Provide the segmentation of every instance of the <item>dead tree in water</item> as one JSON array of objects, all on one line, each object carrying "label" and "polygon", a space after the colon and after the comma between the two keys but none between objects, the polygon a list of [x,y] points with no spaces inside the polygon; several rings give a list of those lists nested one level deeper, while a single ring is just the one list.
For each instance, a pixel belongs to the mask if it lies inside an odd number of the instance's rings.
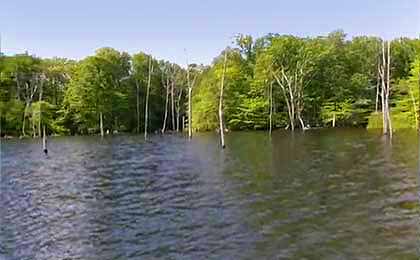
[{"label": "dead tree in water", "polygon": [[137,79],[134,79],[136,86],[136,109],[137,125],[136,132],[139,133],[140,133],[140,88],[139,83]]},{"label": "dead tree in water", "polygon": [[192,138],[192,92],[193,84],[191,84],[190,75],[190,65],[188,61],[188,56],[187,59],[187,78],[188,96],[188,137],[191,138]]},{"label": "dead tree in water", "polygon": [[382,60],[380,65],[378,74],[379,74],[381,81],[381,98],[382,112],[383,130],[383,134],[392,137],[392,125],[391,121],[389,104],[390,88],[391,88],[390,81],[390,66],[391,68],[390,42],[382,41]]},{"label": "dead tree in water", "polygon": [[46,132],[45,125],[43,125],[43,138],[42,136],[43,140],[43,150],[45,154],[48,154],[48,152],[46,138]]},{"label": "dead tree in water", "polygon": [[220,90],[219,103],[219,123],[221,147],[224,149],[225,148],[224,133],[223,111],[223,102],[224,88],[224,84],[226,69],[227,55],[227,51],[225,51],[224,57],[223,70],[222,74]]},{"label": "dead tree in water", "polygon": [[[25,121],[26,123],[26,118],[28,114],[28,111],[31,106],[38,88],[38,85],[36,81],[36,75],[32,75],[30,80],[26,81],[24,85],[24,92],[23,90],[25,103],[24,114],[22,124],[22,132],[23,136],[26,136],[25,128],[26,126]],[[17,78],[17,82],[19,82],[19,78]],[[17,77],[19,77],[19,74],[17,74]]]},{"label": "dead tree in water", "polygon": [[183,89],[181,87],[178,94],[178,97],[176,103],[176,131],[179,132],[180,128],[180,103],[182,96]]},{"label": "dead tree in water", "polygon": [[172,130],[175,131],[175,105],[174,100],[175,100],[174,96],[175,82],[175,76],[176,74],[174,70],[171,85],[171,114]]},{"label": "dead tree in water", "polygon": [[[194,77],[191,81],[190,73],[191,67],[188,61],[188,55],[187,58],[187,70],[186,68],[187,79],[188,99],[188,137],[191,138],[192,138],[192,91],[199,73],[200,72],[196,71],[195,70]],[[183,121],[184,119],[183,125],[184,127],[185,119],[184,117]]]},{"label": "dead tree in water", "polygon": [[164,133],[166,129],[166,125],[168,113],[168,109],[169,95],[169,77],[166,78],[166,83],[164,82],[163,75],[165,73],[162,73],[162,82],[165,87],[166,91],[165,106],[164,119],[163,123],[162,130],[161,129],[162,135]]},{"label": "dead tree in water", "polygon": [[303,93],[305,87],[309,84],[310,80],[303,81],[312,74],[308,64],[310,59],[304,56],[302,61],[298,62],[294,66],[290,67],[283,65],[279,65],[278,71],[271,71],[272,75],[276,81],[279,86],[285,100],[287,108],[289,120],[289,123],[291,131],[294,131],[296,127],[296,123],[300,123],[302,130],[307,130],[302,117],[302,113],[304,108],[304,104]]},{"label": "dead tree in water", "polygon": [[272,132],[272,123],[273,107],[273,82],[270,83],[269,94],[269,112],[269,133],[271,136]]},{"label": "dead tree in water", "polygon": [[[418,117],[417,121],[418,123],[417,127],[419,131],[420,129],[420,103],[419,101],[418,108]],[[420,95],[420,65],[419,67],[418,81],[419,93],[419,97]]]},{"label": "dead tree in water", "polygon": [[144,139],[147,140],[148,122],[148,105],[150,90],[151,80],[151,76],[153,69],[152,61],[152,57],[150,55],[149,60],[149,64],[148,77],[148,81],[146,93],[145,111],[145,124],[144,135]]},{"label": "dead tree in water", "polygon": [[99,116],[100,118],[100,134],[103,139],[104,136],[103,121],[103,114],[101,111]]}]

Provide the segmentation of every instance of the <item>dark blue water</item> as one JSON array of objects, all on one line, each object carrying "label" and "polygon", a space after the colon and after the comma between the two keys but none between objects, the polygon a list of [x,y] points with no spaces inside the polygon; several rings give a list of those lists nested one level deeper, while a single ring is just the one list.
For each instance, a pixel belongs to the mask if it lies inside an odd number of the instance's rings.
[{"label": "dark blue water", "polygon": [[378,134],[360,130],[316,130],[303,133],[276,132],[271,139],[264,132],[232,133],[226,136],[227,147],[223,152],[219,147],[217,136],[213,134],[198,134],[190,142],[181,136],[152,136],[147,144],[139,136],[115,136],[102,139],[94,137],[58,137],[49,139],[49,157],[44,157],[39,140],[3,140],[1,150],[0,259],[183,259],[420,259],[419,152],[419,142],[416,132],[404,132],[395,135],[391,144]]}]

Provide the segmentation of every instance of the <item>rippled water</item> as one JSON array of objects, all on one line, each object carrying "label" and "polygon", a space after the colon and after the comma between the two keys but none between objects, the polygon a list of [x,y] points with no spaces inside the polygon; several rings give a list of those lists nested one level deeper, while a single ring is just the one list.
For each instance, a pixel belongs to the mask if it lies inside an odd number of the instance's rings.
[{"label": "rippled water", "polygon": [[395,135],[392,145],[376,133],[369,133],[363,130],[323,130],[292,134],[285,132],[275,132],[271,140],[264,132],[232,133],[227,136],[227,148],[223,152],[219,149],[217,136],[213,134],[199,134],[191,142],[180,136],[153,136],[147,144],[138,136],[119,136],[102,139],[91,137],[67,137],[49,139],[50,156],[44,157],[38,140],[17,140],[3,141],[1,149],[0,259],[211,259],[420,259],[419,178],[419,142],[416,132],[406,132]]}]

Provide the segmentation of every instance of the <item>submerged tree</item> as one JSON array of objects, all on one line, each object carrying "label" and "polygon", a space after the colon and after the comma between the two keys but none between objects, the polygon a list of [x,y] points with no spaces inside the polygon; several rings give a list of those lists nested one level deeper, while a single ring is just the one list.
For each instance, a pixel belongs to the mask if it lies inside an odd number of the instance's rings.
[{"label": "submerged tree", "polygon": [[382,51],[382,61],[379,67],[379,73],[381,81],[381,99],[382,109],[383,127],[383,131],[384,135],[388,135],[392,138],[392,126],[390,112],[389,104],[390,88],[391,88],[390,81],[391,62],[390,43],[383,40]]},{"label": "submerged tree", "polygon": [[227,53],[225,50],[223,66],[223,70],[221,79],[219,103],[219,128],[220,136],[221,146],[224,150],[225,147],[224,134],[225,129],[223,119],[223,106],[224,86],[225,77],[226,69],[227,57]]},{"label": "submerged tree", "polygon": [[148,125],[149,115],[149,97],[151,81],[153,70],[152,58],[150,56],[149,58],[149,62],[148,77],[146,94],[145,111],[145,121],[144,126],[145,124],[144,133],[144,139],[147,140]]}]

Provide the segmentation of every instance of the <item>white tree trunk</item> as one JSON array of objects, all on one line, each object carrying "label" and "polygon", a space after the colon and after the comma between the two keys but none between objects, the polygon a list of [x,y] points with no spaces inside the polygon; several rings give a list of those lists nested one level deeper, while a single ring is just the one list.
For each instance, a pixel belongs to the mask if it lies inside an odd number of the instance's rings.
[{"label": "white tree trunk", "polygon": [[180,128],[180,103],[182,96],[182,87],[179,92],[177,101],[176,110],[176,131],[179,132]]},{"label": "white tree trunk", "polygon": [[412,102],[413,108],[415,119],[416,128],[418,129],[419,125],[418,117],[418,113],[417,109],[418,109],[416,102],[415,97],[411,88],[412,87],[409,87],[409,91]]},{"label": "white tree trunk", "polygon": [[169,86],[167,83],[166,87],[166,91],[165,108],[164,119],[163,123],[162,130],[161,129],[162,135],[164,133],[166,129],[166,125],[168,112],[169,93]]},{"label": "white tree trunk", "polygon": [[269,117],[269,133],[271,136],[272,132],[272,123],[273,107],[273,82],[270,83],[269,98],[269,102],[270,100],[269,104],[270,108]]},{"label": "white tree trunk", "polygon": [[43,140],[43,150],[44,152],[47,151],[46,138],[46,129],[44,124],[43,126],[43,136],[42,134],[43,138],[42,136]]},{"label": "white tree trunk", "polygon": [[392,124],[390,113],[389,102],[390,90],[391,86],[390,81],[390,76],[391,58],[391,53],[390,48],[391,42],[388,42],[387,51],[388,60],[387,63],[387,87],[386,98],[387,114],[388,128],[390,137],[392,138],[393,133]]},{"label": "white tree trunk", "polygon": [[221,147],[224,149],[225,147],[224,132],[223,113],[223,105],[224,85],[225,75],[226,69],[227,55],[227,51],[225,51],[224,59],[223,70],[222,74],[220,90],[219,103],[219,123]]},{"label": "white tree trunk", "polygon": [[192,99],[192,89],[190,86],[188,89],[188,135],[190,139],[192,136],[192,105],[191,101],[192,103],[191,97]]},{"label": "white tree trunk", "polygon": [[383,134],[388,136],[392,139],[392,125],[390,113],[389,102],[390,90],[391,86],[390,81],[390,69],[391,65],[390,42],[382,41],[382,64],[379,71],[381,79],[381,94],[382,112],[383,130]]},{"label": "white tree trunk", "polygon": [[140,89],[139,84],[137,80],[138,79],[135,79],[136,89],[136,107],[137,125],[137,129],[136,127],[137,135],[140,131]]},{"label": "white tree trunk", "polygon": [[153,70],[152,59],[153,58],[149,57],[149,64],[148,81],[146,94],[145,111],[145,126],[144,135],[144,139],[147,140],[148,124],[148,107],[150,90],[151,80],[151,75]]},{"label": "white tree trunk", "polygon": [[100,134],[102,138],[104,136],[103,121],[103,114],[104,113],[100,112]]},{"label": "white tree trunk", "polygon": [[172,126],[172,130],[175,131],[175,109],[174,96],[175,80],[174,78],[171,85],[171,110]]}]

